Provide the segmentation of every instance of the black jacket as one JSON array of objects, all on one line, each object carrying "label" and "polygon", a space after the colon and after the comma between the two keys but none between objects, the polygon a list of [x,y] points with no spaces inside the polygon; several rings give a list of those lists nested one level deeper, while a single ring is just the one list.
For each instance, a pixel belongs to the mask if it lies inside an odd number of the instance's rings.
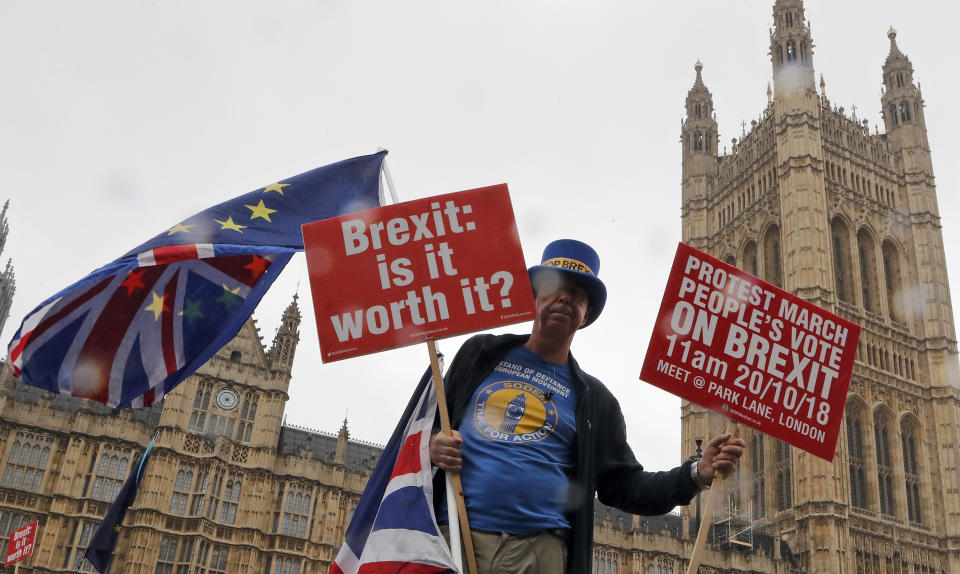
[{"label": "black jacket", "polygon": [[[652,473],[645,471],[635,458],[627,442],[624,420],[618,401],[599,380],[583,372],[571,355],[569,359],[572,380],[577,392],[576,423],[576,463],[571,481],[567,513],[572,528],[568,535],[568,555],[567,574],[590,574],[592,565],[593,519],[595,493],[602,503],[634,514],[657,515],[668,512],[678,505],[687,505],[697,492],[697,487],[690,475],[690,461],[669,471]],[[471,338],[460,348],[445,376],[445,393],[453,429],[461,425],[473,393],[511,348],[526,342],[529,336],[507,335],[479,335]],[[446,494],[442,474],[438,472],[434,480],[435,508]]]}]

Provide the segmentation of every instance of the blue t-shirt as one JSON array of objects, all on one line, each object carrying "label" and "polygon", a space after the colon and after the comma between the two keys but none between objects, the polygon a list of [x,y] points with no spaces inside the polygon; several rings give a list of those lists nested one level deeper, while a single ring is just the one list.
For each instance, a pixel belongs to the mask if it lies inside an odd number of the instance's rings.
[{"label": "blue t-shirt", "polygon": [[[463,437],[463,466],[461,477],[471,528],[522,535],[553,528],[566,528],[570,526],[563,513],[567,500],[569,477],[574,465],[576,397],[568,365],[546,361],[521,344],[512,349],[476,390],[459,429]],[[438,520],[446,522],[445,503],[438,511]]]}]

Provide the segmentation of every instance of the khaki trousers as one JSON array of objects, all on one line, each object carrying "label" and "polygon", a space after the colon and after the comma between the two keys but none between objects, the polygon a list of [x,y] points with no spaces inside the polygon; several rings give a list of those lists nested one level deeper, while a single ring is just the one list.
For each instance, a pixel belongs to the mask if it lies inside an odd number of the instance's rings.
[{"label": "khaki trousers", "polygon": [[[529,535],[513,535],[505,533],[471,530],[479,574],[562,574],[566,567],[567,550],[562,531],[557,530],[545,531]],[[447,525],[440,525],[440,531],[449,544],[449,530]],[[468,572],[466,550],[462,550],[464,574]]]}]

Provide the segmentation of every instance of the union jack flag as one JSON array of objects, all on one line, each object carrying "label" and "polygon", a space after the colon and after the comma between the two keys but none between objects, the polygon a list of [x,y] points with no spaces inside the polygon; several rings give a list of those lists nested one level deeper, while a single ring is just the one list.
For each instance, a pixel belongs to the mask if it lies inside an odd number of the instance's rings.
[{"label": "union jack flag", "polygon": [[437,403],[431,372],[428,367],[365,488],[345,535],[345,542],[330,570],[330,574],[442,574],[457,572],[447,545],[439,532],[434,514],[431,464],[429,457],[429,444]]},{"label": "union jack flag", "polygon": [[115,407],[138,407],[152,404],[197,369],[236,334],[295,251],[304,250],[301,228],[304,223],[379,206],[380,169],[386,151],[324,166],[262,188],[214,206],[183,221],[44,301],[25,317],[9,346],[10,364],[23,382],[55,392],[88,398]]}]

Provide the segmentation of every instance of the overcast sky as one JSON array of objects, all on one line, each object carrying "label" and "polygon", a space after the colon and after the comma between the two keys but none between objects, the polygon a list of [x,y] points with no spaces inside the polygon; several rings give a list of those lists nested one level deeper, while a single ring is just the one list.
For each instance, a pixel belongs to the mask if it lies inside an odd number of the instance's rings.
[{"label": "overcast sky", "polygon": [[[106,1],[65,2],[0,0],[0,166],[11,229],[3,256],[14,260],[18,290],[2,338],[5,347],[25,314],[45,298],[144,241],[206,207],[311,168],[384,148],[402,201],[504,182],[509,184],[528,265],[538,263],[543,246],[558,236],[579,238],[597,248],[610,297],[601,319],[578,335],[572,349],[583,367],[606,383],[621,400],[633,449],[648,468],[662,469],[681,461],[679,399],[637,380],[674,250],[680,238],[680,120],[697,59],[703,59],[703,79],[713,94],[723,147],[763,111],[772,71],[768,55],[772,1],[609,2],[499,1],[477,3],[404,1]],[[892,24],[922,86],[952,284],[960,286],[960,227],[956,55],[948,49],[956,32],[949,3],[919,0],[912,2],[805,2],[814,42],[814,68],[824,75],[830,101],[880,125],[881,66],[889,50],[888,29]],[[297,255],[254,312],[267,344],[298,285],[304,318],[287,408],[287,422],[335,433],[347,412],[353,438],[385,443],[428,359],[423,345],[325,365],[321,364],[304,257]],[[453,354],[462,338],[440,342],[441,350]]]}]

